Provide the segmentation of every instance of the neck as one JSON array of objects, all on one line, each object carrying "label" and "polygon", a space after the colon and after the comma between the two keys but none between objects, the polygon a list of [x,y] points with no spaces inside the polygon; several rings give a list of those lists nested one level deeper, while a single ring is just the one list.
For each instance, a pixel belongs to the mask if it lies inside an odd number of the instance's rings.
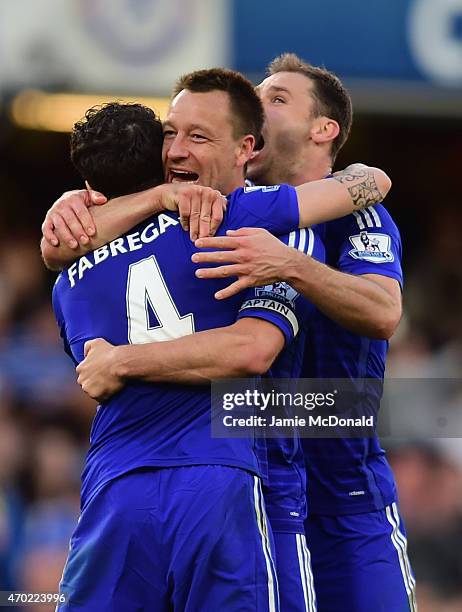
[{"label": "neck", "polygon": [[273,158],[271,167],[260,173],[250,174],[250,178],[258,185],[288,184],[294,186],[298,186],[311,181],[323,179],[332,172],[332,161],[329,155],[316,155],[313,150],[305,151],[298,151],[297,154],[286,158],[282,164],[275,164]]},{"label": "neck", "polygon": [[322,158],[324,159],[312,160],[306,160],[304,164],[297,169],[298,170],[291,178],[290,184],[296,186],[308,182],[325,178],[332,170],[330,158]]},{"label": "neck", "polygon": [[242,176],[236,177],[231,181],[227,184],[226,189],[224,193],[226,195],[228,195],[237,189],[240,188],[244,187],[245,183],[245,179],[243,174]]}]

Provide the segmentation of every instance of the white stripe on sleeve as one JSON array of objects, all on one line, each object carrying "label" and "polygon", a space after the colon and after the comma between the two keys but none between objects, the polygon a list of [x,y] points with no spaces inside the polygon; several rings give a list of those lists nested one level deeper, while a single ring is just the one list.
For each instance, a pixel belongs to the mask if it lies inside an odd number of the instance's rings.
[{"label": "white stripe on sleeve", "polygon": [[307,254],[311,256],[313,254],[314,246],[315,239],[313,230],[311,228],[307,228],[308,234],[309,239],[308,246]]},{"label": "white stripe on sleeve", "polygon": [[375,206],[372,206],[368,208],[368,210],[372,216],[375,222],[376,227],[382,227],[382,225],[380,217],[374,207]]},{"label": "white stripe on sleeve", "polygon": [[374,222],[371,216],[368,211],[368,209],[364,209],[362,212],[364,216],[366,223],[367,227],[372,227],[374,226]]},{"label": "white stripe on sleeve", "polygon": [[300,234],[300,238],[298,246],[298,250],[304,253],[306,241],[306,229],[303,228],[299,230]]},{"label": "white stripe on sleeve", "polygon": [[353,212],[353,214],[356,219],[359,229],[361,230],[365,229],[365,227],[361,214],[358,212],[357,211]]}]

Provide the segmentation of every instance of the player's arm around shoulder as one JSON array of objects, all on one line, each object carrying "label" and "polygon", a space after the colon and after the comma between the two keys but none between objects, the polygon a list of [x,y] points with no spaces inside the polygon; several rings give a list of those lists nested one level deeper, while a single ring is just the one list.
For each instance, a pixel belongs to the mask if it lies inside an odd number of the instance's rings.
[{"label": "player's arm around shoulder", "polygon": [[351,212],[364,209],[380,202],[386,197],[391,187],[391,180],[383,170],[359,163],[355,163],[338,172],[331,178],[313,181],[295,187],[297,193],[299,212],[299,227],[304,227],[334,219],[350,214]]},{"label": "player's arm around shoulder", "polygon": [[227,329],[233,338],[229,344],[223,346],[223,350],[230,350],[234,345],[238,349],[231,353],[227,376],[242,377],[261,375],[267,372],[285,344],[285,337],[283,331],[271,321],[259,318],[240,318]]},{"label": "player's arm around shoulder", "polygon": [[226,204],[226,198],[216,190],[195,185],[163,184],[144,191],[115,198],[108,202],[103,194],[90,190],[77,190],[64,193],[53,205],[47,214],[42,227],[41,253],[46,266],[53,270],[61,270],[79,257],[111,241],[153,215],[166,210],[179,213],[180,221],[184,229],[189,231],[192,241],[199,236],[213,235],[222,221]]},{"label": "player's arm around shoulder", "polygon": [[85,358],[77,367],[78,382],[87,394],[100,401],[106,400],[119,391],[129,382],[135,380],[154,383],[161,382],[201,385],[208,384],[211,380],[223,378],[244,378],[262,374],[268,370],[284,345],[284,335],[278,327],[267,321],[247,318],[237,321],[229,326],[200,332],[174,340],[154,343],[135,345],[115,346],[100,338],[87,342],[85,346]]}]

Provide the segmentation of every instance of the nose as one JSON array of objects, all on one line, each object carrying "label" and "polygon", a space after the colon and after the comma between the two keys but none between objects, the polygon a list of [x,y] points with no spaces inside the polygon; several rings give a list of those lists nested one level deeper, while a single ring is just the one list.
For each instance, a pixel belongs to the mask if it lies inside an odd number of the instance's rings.
[{"label": "nose", "polygon": [[184,159],[189,156],[189,152],[186,145],[185,140],[179,133],[174,137],[165,141],[164,140],[164,145],[167,159],[173,160]]}]

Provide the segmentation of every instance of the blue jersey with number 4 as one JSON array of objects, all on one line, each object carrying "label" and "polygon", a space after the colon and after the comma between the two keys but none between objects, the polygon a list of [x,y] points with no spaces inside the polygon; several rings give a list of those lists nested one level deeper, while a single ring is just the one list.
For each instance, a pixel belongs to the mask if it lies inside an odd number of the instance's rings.
[{"label": "blue jersey with number 4", "polygon": [[[145,221],[120,238],[82,257],[59,275],[53,291],[53,306],[66,349],[76,364],[82,360],[85,341],[101,336],[114,345],[163,341],[178,338],[192,333],[233,324],[243,299],[242,294],[218,303],[213,294],[228,285],[230,280],[198,280],[194,273],[198,266],[191,262],[191,256],[196,250],[187,233],[182,230],[176,213],[162,213]],[[253,439],[212,439],[210,431],[210,386],[190,386],[131,382],[121,391],[99,407],[92,426],[90,440],[91,444],[83,476],[82,505],[109,480],[138,467],[204,464],[219,464],[243,468],[259,474],[260,470]],[[275,234],[285,234],[298,227],[299,218],[296,191],[288,185],[246,190],[240,189],[229,196],[229,205],[219,234],[244,226],[263,227]],[[277,312],[273,314],[276,324],[281,320]]]}]

